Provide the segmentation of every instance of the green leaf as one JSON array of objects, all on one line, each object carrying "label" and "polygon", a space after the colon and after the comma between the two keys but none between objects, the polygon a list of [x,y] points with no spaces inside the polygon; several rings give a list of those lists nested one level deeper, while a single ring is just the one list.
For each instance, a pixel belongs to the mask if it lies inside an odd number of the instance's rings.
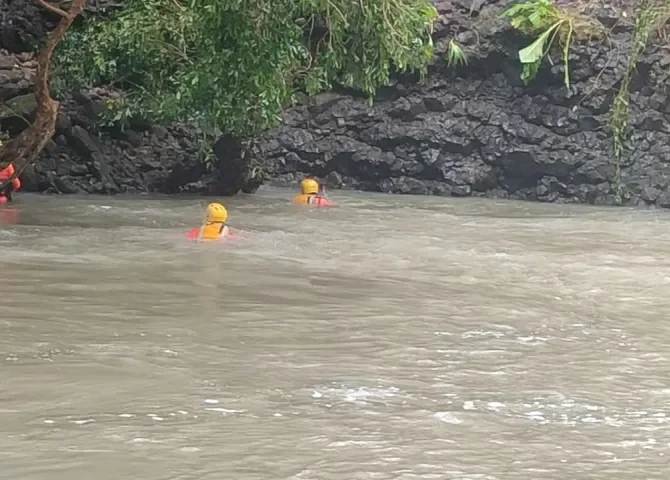
[{"label": "green leaf", "polygon": [[520,77],[524,82],[525,85],[528,85],[531,80],[535,78],[540,65],[540,61],[532,63],[527,63],[522,65],[522,71]]},{"label": "green leaf", "polygon": [[519,51],[519,61],[524,64],[537,62],[541,60],[545,54],[545,45],[550,36],[564,21],[558,21],[546,30],[530,45]]},{"label": "green leaf", "polygon": [[565,42],[563,46],[563,56],[562,54],[564,65],[564,83],[566,88],[570,89],[569,66],[569,51],[571,44],[573,29],[572,23],[568,23],[569,27]]}]

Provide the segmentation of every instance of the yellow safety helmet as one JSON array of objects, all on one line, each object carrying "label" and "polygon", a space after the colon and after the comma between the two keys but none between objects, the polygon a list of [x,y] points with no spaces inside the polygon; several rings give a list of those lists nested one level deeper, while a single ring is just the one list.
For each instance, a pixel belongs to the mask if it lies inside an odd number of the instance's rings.
[{"label": "yellow safety helmet", "polygon": [[219,203],[213,202],[208,205],[206,209],[206,214],[205,219],[207,223],[225,223],[228,218],[228,214],[227,210],[223,205]]},{"label": "yellow safety helmet", "polygon": [[302,194],[317,194],[319,190],[319,183],[315,180],[311,178],[306,178],[301,181],[300,185]]}]

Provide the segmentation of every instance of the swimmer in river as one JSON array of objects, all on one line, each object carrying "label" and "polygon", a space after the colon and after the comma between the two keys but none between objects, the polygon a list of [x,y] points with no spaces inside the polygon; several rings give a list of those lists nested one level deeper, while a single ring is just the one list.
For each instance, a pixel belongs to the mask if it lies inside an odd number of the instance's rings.
[{"label": "swimmer in river", "polygon": [[213,202],[206,207],[205,218],[202,225],[191,230],[186,234],[189,238],[201,240],[215,240],[235,236],[227,225],[228,215],[227,209],[220,203]]},{"label": "swimmer in river", "polygon": [[[11,178],[13,179],[5,185],[0,187],[0,205],[12,202],[12,192],[18,191],[21,186],[21,182],[18,177],[12,178],[15,174],[15,168],[12,162],[11,164],[0,170],[0,184],[3,184]],[[0,140],[0,146],[2,146],[2,142]]]},{"label": "swimmer in river", "polygon": [[332,202],[328,200],[318,182],[311,178],[306,178],[301,181],[300,185],[301,193],[293,197],[292,202],[298,204],[320,206],[333,206]]}]

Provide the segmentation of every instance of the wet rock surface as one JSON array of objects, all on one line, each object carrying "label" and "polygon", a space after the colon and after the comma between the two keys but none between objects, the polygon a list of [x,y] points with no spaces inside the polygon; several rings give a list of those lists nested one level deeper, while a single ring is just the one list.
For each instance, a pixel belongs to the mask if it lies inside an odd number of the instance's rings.
[{"label": "wet rock surface", "polygon": [[602,204],[614,204],[617,191],[622,192],[624,203],[669,206],[670,152],[670,106],[666,73],[670,58],[659,46],[650,46],[639,65],[632,86],[630,122],[633,128],[630,143],[633,147],[621,169],[620,183],[612,156],[612,140],[608,130],[609,111],[627,60],[625,55],[612,55],[612,48],[628,49],[632,26],[621,21],[625,2],[593,12],[606,26],[619,22],[609,45],[598,39],[574,45],[570,59],[572,85],[569,91],[563,84],[563,66],[544,66],[528,87],[519,78],[518,50],[533,41],[519,37],[502,21],[491,19],[511,2],[490,1],[469,5],[452,2],[436,2],[442,17],[436,36],[438,51],[444,51],[448,40],[455,37],[465,44],[478,43],[468,50],[471,59],[466,67],[446,68],[445,61],[438,59],[424,85],[403,77],[383,92],[370,109],[364,100],[333,92],[304,99],[285,113],[282,124],[263,136],[263,148],[273,160],[277,184],[292,184],[307,173],[321,178],[330,186],[396,193],[495,197]]},{"label": "wet rock surface", "polygon": [[[200,141],[201,133],[194,128],[178,123],[167,126],[152,126],[138,122],[127,128],[100,129],[98,117],[110,92],[102,88],[81,93],[72,99],[62,102],[54,136],[45,148],[36,164],[26,169],[22,175],[23,190],[53,193],[86,193],[105,194],[154,192],[167,193],[217,193],[227,179],[207,170],[198,158],[203,147]],[[34,119],[35,101],[32,91],[36,63],[31,53],[13,55],[0,50],[0,131],[12,136],[18,134]]]},{"label": "wet rock surface", "polygon": [[[11,53],[31,52],[39,43],[55,26],[59,20],[58,16],[42,7],[36,0],[3,0],[0,4],[0,46]],[[122,7],[125,0],[88,0],[87,4],[84,9],[85,14],[104,15]]]}]

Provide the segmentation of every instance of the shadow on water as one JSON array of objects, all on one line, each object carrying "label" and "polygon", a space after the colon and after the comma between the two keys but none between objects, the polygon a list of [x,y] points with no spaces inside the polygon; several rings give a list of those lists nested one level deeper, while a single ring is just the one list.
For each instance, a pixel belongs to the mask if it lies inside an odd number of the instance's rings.
[{"label": "shadow on water", "polygon": [[499,480],[662,479],[667,475],[670,387],[667,382],[670,302],[670,253],[665,212],[501,201],[330,192],[340,207],[315,211],[288,204],[292,191],[268,188],[255,195],[225,199],[232,226],[245,231],[240,241],[198,245],[185,239],[184,232],[199,224],[208,199],[189,197],[50,197],[22,195],[13,207],[16,217],[0,225],[0,267],[3,275],[0,332],[0,455],[4,479],[140,478],[145,479],[492,479]]}]

